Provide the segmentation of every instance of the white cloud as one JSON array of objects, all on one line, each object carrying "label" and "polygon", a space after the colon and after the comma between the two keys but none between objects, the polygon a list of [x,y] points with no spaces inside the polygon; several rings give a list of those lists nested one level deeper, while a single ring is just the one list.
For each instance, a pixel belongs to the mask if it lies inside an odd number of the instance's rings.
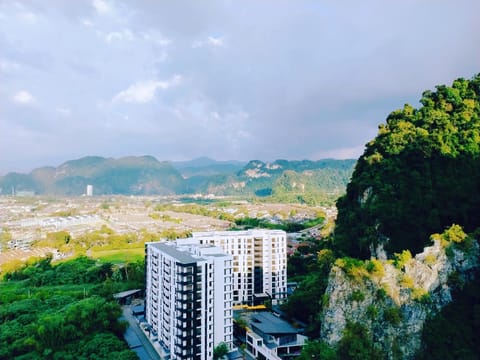
[{"label": "white cloud", "polygon": [[26,105],[31,104],[35,102],[35,99],[28,91],[22,90],[18,92],[12,97],[12,98],[15,103]]},{"label": "white cloud", "polygon": [[216,47],[220,47],[224,45],[224,39],[221,37],[216,38],[211,36],[210,35],[207,39],[207,44]]},{"label": "white cloud", "polygon": [[94,24],[93,23],[90,19],[85,18],[81,20],[82,24],[86,27],[93,27]]},{"label": "white cloud", "polygon": [[129,29],[125,29],[119,32],[111,32],[105,35],[105,40],[110,43],[110,42],[115,41],[124,41],[122,40],[130,41],[134,39],[134,35]]},{"label": "white cloud", "polygon": [[224,45],[224,38],[222,37],[216,37],[210,36],[206,38],[208,39],[202,40],[195,40],[192,44],[192,48],[200,48],[205,46],[216,47],[223,47]]},{"label": "white cloud", "polygon": [[149,31],[141,33],[141,37],[146,41],[150,41],[159,45],[163,47],[165,47],[171,44],[171,39],[167,38],[157,31],[155,31],[149,30]]},{"label": "white cloud", "polygon": [[105,14],[110,13],[112,9],[109,3],[103,0],[93,0],[92,3],[92,5],[95,9],[98,14]]},{"label": "white cloud", "polygon": [[155,96],[157,90],[165,90],[180,83],[181,79],[181,75],[176,75],[170,79],[166,81],[160,81],[150,80],[136,83],[130,86],[126,89],[120,92],[113,98],[112,102],[140,103],[147,103],[153,100]]}]

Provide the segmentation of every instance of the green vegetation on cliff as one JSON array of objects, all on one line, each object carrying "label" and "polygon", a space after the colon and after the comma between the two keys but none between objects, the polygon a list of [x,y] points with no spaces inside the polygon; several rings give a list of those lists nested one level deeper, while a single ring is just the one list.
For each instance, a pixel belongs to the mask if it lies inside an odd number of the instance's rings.
[{"label": "green vegetation on cliff", "polygon": [[420,101],[422,106],[418,109],[406,104],[403,109],[392,112],[388,117],[385,124],[380,125],[377,137],[367,145],[365,152],[358,161],[346,194],[337,203],[339,212],[335,234],[335,246],[340,252],[351,256],[368,258],[370,254],[369,247],[383,242],[389,254],[407,249],[417,254],[428,243],[430,234],[442,231],[454,223],[461,225],[469,233],[480,226],[480,190],[480,74],[470,80],[460,79],[454,81],[452,86],[437,86],[435,91],[425,91]]}]

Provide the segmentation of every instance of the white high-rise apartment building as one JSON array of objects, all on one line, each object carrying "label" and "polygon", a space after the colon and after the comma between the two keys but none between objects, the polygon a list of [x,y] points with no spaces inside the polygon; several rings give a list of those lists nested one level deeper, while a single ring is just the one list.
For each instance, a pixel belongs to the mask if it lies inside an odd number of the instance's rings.
[{"label": "white high-rise apartment building", "polygon": [[177,244],[208,244],[222,248],[226,254],[230,254],[233,258],[233,305],[246,304],[250,305],[262,303],[266,299],[271,299],[273,304],[277,304],[286,298],[287,276],[287,258],[286,251],[287,247],[286,232],[279,230],[271,230],[256,229],[244,231],[198,232],[193,233],[191,238],[177,240]]},{"label": "white high-rise apartment building", "polygon": [[167,360],[179,359],[186,360],[212,360],[214,347],[224,341],[231,349],[233,337],[232,308],[232,256],[225,254],[221,248],[207,245],[191,244],[180,245],[175,242],[159,242],[146,244],[146,319],[152,328],[152,334],[156,334],[159,343],[162,349],[162,359]]}]

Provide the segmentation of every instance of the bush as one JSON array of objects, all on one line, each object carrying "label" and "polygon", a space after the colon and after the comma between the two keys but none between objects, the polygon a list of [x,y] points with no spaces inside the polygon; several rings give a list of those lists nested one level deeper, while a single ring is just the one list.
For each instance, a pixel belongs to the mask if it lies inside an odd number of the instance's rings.
[{"label": "bush", "polygon": [[369,319],[374,320],[377,318],[379,312],[377,307],[374,305],[372,304],[367,307],[366,313],[369,318]]},{"label": "bush", "polygon": [[412,297],[413,300],[417,300],[423,303],[429,302],[427,301],[427,297],[429,298],[430,296],[428,292],[425,289],[421,288],[413,288],[411,293]]},{"label": "bush", "polygon": [[351,301],[355,301],[360,302],[364,300],[365,298],[365,294],[360,290],[357,290],[353,291],[350,297]]},{"label": "bush", "polygon": [[414,287],[414,280],[409,276],[405,274],[403,274],[401,278],[400,285],[404,288],[413,289]]},{"label": "bush", "polygon": [[387,294],[387,290],[383,288],[379,288],[376,293],[376,298],[379,300],[384,300],[386,298]]},{"label": "bush", "polygon": [[403,250],[402,253],[395,253],[394,256],[394,266],[400,270],[404,269],[405,265],[412,259],[412,255],[410,251],[408,250]]},{"label": "bush", "polygon": [[363,261],[358,259],[348,257],[344,257],[336,260],[334,264],[343,269],[347,276],[352,279],[359,281],[364,278],[368,277],[368,272]]},{"label": "bush", "polygon": [[437,259],[433,254],[430,254],[425,256],[425,264],[431,266],[435,264]]},{"label": "bush", "polygon": [[354,323],[348,322],[342,338],[338,344],[337,353],[338,359],[343,360],[363,360],[367,359],[374,360],[379,360],[383,358],[380,351],[374,346],[371,335],[365,327],[358,323]]},{"label": "bush", "polygon": [[368,261],[367,260],[366,267],[367,271],[371,274],[379,278],[382,278],[385,274],[385,270],[382,262],[377,259],[372,259]]},{"label": "bush", "polygon": [[401,322],[402,318],[400,308],[396,307],[392,307],[387,309],[384,311],[384,318],[385,320],[393,325],[397,325]]}]

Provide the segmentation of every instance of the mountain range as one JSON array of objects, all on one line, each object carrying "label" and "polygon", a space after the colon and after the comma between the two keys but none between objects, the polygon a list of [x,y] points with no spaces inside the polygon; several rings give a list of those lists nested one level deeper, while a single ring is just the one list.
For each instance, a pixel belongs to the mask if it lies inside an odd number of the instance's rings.
[{"label": "mountain range", "polygon": [[344,191],[353,171],[356,160],[338,160],[328,159],[316,161],[305,160],[299,161],[277,160],[273,162],[254,160],[248,162],[234,161],[218,161],[204,157],[188,161],[177,162],[159,161],[154,157],[149,155],[136,157],[132,156],[115,159],[95,156],[90,156],[68,161],[57,167],[45,167],[37,168],[27,174],[17,173],[9,173],[0,178],[0,194],[6,195],[10,194],[33,193],[39,195],[77,196],[85,193],[87,185],[93,185],[94,195],[120,194],[125,195],[166,195],[199,193],[221,195],[247,195],[287,197],[309,196],[313,194],[340,194]]}]

